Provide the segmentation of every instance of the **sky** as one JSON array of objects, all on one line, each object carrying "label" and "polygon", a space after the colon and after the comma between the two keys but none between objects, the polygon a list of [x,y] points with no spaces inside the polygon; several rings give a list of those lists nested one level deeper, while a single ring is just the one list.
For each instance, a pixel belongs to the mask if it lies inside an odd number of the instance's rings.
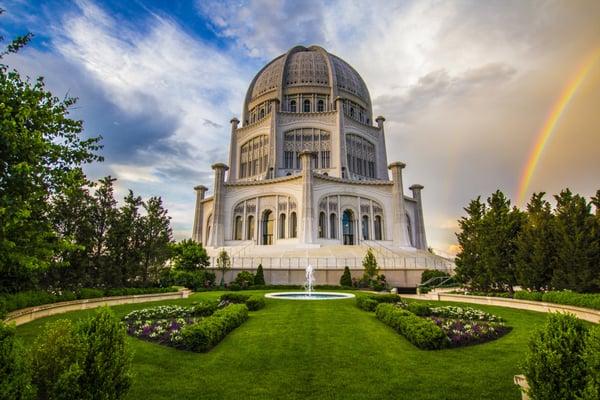
[{"label": "sky", "polygon": [[176,240],[191,236],[196,184],[212,185],[212,162],[228,162],[229,120],[234,116],[240,118],[245,92],[253,77],[264,64],[296,45],[319,45],[350,63],[362,76],[371,92],[374,115],[384,115],[388,161],[405,161],[404,180],[407,187],[414,183],[423,184],[424,215],[429,245],[442,254],[456,252],[456,225],[467,203],[478,195],[485,199],[498,188],[517,202],[520,184],[537,141],[560,96],[588,59],[587,70],[553,126],[524,193],[543,191],[552,195],[567,187],[589,198],[600,186],[600,56],[600,0],[548,1],[427,1],[316,1],[230,0],[166,1],[54,1],[0,0],[0,8],[7,10],[0,18],[0,34],[8,38],[31,31],[36,36],[28,47],[4,61],[29,77],[44,76],[48,88],[58,97],[73,96],[80,98],[70,116],[84,120],[85,136],[103,136],[105,162],[85,167],[89,178],[96,179],[109,174],[117,178],[117,196],[124,197],[128,187],[144,197],[161,196],[171,216]]}]

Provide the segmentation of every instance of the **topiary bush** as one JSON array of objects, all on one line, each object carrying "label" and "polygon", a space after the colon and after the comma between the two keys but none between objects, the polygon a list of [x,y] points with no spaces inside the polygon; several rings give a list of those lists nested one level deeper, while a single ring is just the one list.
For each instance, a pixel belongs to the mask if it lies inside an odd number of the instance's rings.
[{"label": "topiary bush", "polygon": [[401,297],[395,294],[360,294],[356,296],[356,303],[358,307],[366,311],[374,311],[378,304],[383,303],[403,303]]},{"label": "topiary bush", "polygon": [[81,365],[83,372],[79,381],[82,399],[114,400],[123,398],[129,389],[131,384],[132,376],[130,371],[132,359],[132,354],[126,344],[126,331],[124,327],[108,307],[103,307],[92,317],[82,321],[77,328],[77,334],[81,339],[85,356]]},{"label": "topiary bush", "polygon": [[581,399],[588,400],[596,400],[600,399],[600,325],[596,325],[590,329],[585,341],[585,345],[582,358],[585,366],[586,376],[586,385]]},{"label": "topiary bush", "polygon": [[264,307],[266,303],[264,297],[261,295],[251,295],[245,302],[246,305],[250,311],[256,311],[263,308]]},{"label": "topiary bush", "polygon": [[16,338],[14,325],[7,325],[0,320],[0,400],[20,400],[31,399],[34,397],[35,391],[31,381],[31,372],[30,363],[25,350],[20,341]]},{"label": "topiary bush", "polygon": [[379,304],[376,309],[376,318],[394,329],[401,334],[410,342],[418,348],[430,350],[445,348],[449,343],[448,338],[441,328],[436,325],[432,320],[419,317],[408,311],[391,304]]},{"label": "topiary bush", "polygon": [[265,285],[265,282],[263,269],[262,264],[259,264],[255,275],[254,278],[254,285]]},{"label": "topiary bush", "polygon": [[237,275],[234,281],[241,289],[247,289],[254,284],[254,281],[255,275],[248,271],[242,271],[237,274]]},{"label": "topiary bush", "polygon": [[344,287],[352,287],[352,278],[350,270],[348,266],[346,266],[342,275],[340,279],[340,285]]},{"label": "topiary bush", "polygon": [[220,301],[227,301],[233,303],[239,304],[240,303],[244,303],[249,299],[251,295],[242,293],[234,293],[228,292],[230,293],[225,293],[220,296]]},{"label": "topiary bush", "polygon": [[524,366],[525,375],[530,386],[529,395],[533,400],[577,399],[586,385],[586,366],[582,359],[587,329],[583,322],[570,314],[550,313],[544,326],[535,331],[529,343],[529,349],[526,355]]},{"label": "topiary bush", "polygon": [[414,314],[418,316],[429,316],[432,314],[431,307],[429,304],[418,303],[416,302],[412,302],[407,305],[407,310]]},{"label": "topiary bush", "polygon": [[75,326],[68,320],[59,320],[55,322],[47,324],[42,333],[38,336],[33,345],[32,352],[33,383],[36,385],[38,398],[43,399],[71,399],[76,400],[82,398],[80,381],[84,372],[82,368],[86,354],[82,338],[76,334]]},{"label": "topiary bush", "polygon": [[215,312],[212,316],[205,318],[194,324],[185,326],[181,332],[183,347],[189,350],[199,352],[206,352],[218,344],[227,334],[247,320],[248,316],[248,308],[243,304],[233,304]]}]

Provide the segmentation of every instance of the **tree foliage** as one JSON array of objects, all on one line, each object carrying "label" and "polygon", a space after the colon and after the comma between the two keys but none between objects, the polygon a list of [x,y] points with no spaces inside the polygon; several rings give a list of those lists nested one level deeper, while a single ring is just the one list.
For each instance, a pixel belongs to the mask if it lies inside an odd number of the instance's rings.
[{"label": "tree foliage", "polygon": [[367,280],[370,280],[378,274],[379,270],[378,264],[376,259],[371,248],[369,248],[362,262],[364,270],[364,275]]},{"label": "tree foliage", "polygon": [[187,239],[172,245],[173,261],[173,265],[175,269],[189,271],[191,272],[203,269],[209,265],[209,258],[206,251],[202,245],[203,244],[198,243],[191,239]]}]

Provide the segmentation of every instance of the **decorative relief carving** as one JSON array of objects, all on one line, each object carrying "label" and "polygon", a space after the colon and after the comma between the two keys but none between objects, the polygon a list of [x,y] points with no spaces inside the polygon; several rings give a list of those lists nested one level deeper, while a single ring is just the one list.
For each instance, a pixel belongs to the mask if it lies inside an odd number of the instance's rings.
[{"label": "decorative relief carving", "polygon": [[283,63],[285,58],[283,55],[276,59],[266,68],[262,72],[258,77],[254,85],[252,92],[252,99],[253,99],[268,91],[275,89],[279,87],[281,82],[281,76],[283,68]]},{"label": "decorative relief carving", "polygon": [[335,124],[336,111],[332,111],[328,112],[310,113],[305,113],[281,112],[277,113],[278,121],[278,126],[284,126],[300,122],[303,123],[320,123],[332,125]]},{"label": "decorative relief carving", "polygon": [[329,86],[329,75],[326,61],[324,57],[320,52],[312,51],[300,51],[294,53],[288,58],[286,71],[285,82],[287,86],[308,85],[316,85]]}]

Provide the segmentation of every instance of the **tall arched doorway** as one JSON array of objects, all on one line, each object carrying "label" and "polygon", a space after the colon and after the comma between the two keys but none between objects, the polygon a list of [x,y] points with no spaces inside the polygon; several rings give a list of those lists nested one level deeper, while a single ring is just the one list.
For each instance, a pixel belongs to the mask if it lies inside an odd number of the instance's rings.
[{"label": "tall arched doorway", "polygon": [[273,213],[269,210],[264,210],[262,218],[262,245],[269,245],[273,243],[273,230],[274,226]]},{"label": "tall arched doorway", "polygon": [[355,245],[354,233],[355,229],[354,228],[354,216],[351,210],[348,209],[343,212],[342,222],[343,238],[343,245]]}]

